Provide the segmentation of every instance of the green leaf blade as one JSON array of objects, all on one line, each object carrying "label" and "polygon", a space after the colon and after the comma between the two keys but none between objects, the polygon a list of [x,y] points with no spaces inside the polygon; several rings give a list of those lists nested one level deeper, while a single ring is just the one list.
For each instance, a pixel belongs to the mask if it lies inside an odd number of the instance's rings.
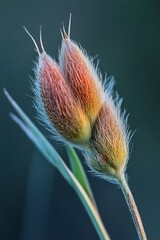
[{"label": "green leaf blade", "polygon": [[69,145],[67,145],[66,148],[70,163],[72,171],[74,175],[77,179],[88,195],[93,203],[96,205],[90,185],[86,174],[82,164],[75,150]]}]

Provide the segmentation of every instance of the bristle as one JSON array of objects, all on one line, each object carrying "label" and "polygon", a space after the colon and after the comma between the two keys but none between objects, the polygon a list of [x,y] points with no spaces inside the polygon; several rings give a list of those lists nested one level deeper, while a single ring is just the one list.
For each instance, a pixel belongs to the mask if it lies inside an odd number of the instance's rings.
[{"label": "bristle", "polygon": [[62,31],[63,37],[64,39],[68,39],[68,36],[65,29],[63,22],[62,23]]},{"label": "bristle", "polygon": [[23,27],[25,31],[29,36],[32,40],[35,46],[36,50],[40,56],[40,51],[36,42],[32,35],[30,33],[24,25]]},{"label": "bristle", "polygon": [[42,26],[40,26],[40,43],[43,53],[45,51],[44,48],[42,37]]},{"label": "bristle", "polygon": [[71,26],[72,15],[71,12],[69,18],[68,31],[68,38],[70,38]]}]

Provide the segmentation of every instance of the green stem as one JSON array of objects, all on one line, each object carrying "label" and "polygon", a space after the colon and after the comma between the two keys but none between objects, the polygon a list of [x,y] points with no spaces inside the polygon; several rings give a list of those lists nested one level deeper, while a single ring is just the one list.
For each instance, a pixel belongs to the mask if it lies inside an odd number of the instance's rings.
[{"label": "green stem", "polygon": [[140,240],[147,240],[146,234],[143,226],[141,218],[139,213],[134,199],[131,191],[126,180],[125,176],[123,175],[122,175],[117,178],[121,187],[123,193],[128,206],[134,223]]}]

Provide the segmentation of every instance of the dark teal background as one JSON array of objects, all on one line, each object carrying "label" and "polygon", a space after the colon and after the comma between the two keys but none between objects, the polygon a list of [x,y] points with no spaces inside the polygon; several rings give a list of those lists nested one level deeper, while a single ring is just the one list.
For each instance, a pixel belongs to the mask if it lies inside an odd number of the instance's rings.
[{"label": "dark teal background", "polygon": [[[50,136],[37,122],[35,118],[35,111],[32,106],[32,95],[29,82],[29,75],[33,76],[33,62],[36,58],[36,53],[32,42],[23,30],[24,24],[37,40],[39,36],[39,26],[43,25],[43,39],[46,51],[53,56],[57,58],[61,40],[60,31],[62,21],[67,25],[70,11],[73,16],[72,20],[71,37],[82,45],[92,56],[97,55],[100,60],[100,68],[103,74],[114,75],[116,80],[115,88],[124,99],[123,106],[130,112],[129,123],[132,130],[137,129],[132,141],[134,146],[128,166],[129,183],[135,197],[149,240],[160,240],[160,136],[160,9],[160,2],[155,0],[123,0],[119,1],[111,0],[84,0],[78,1],[68,0],[46,0],[42,1],[26,0],[0,0],[0,155],[0,240],[50,240],[57,239],[80,240],[99,239],[79,199],[59,174],[42,157],[23,133],[11,120],[7,114],[13,110],[9,105],[3,94],[2,88],[5,87],[28,115],[45,134]],[[113,240],[134,240],[138,239],[125,202],[121,192],[116,186],[93,177],[88,174],[103,221]],[[66,159],[64,147],[52,141],[62,156]]]}]

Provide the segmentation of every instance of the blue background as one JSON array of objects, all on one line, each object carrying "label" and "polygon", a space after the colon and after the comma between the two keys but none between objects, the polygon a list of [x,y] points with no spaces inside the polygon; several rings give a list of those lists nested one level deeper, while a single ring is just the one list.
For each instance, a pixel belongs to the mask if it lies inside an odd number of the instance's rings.
[{"label": "blue background", "polygon": [[[24,24],[38,41],[39,35],[39,26],[43,25],[43,39],[46,51],[57,59],[61,40],[60,31],[62,20],[67,27],[69,12],[73,15],[72,20],[71,37],[85,48],[91,56],[97,55],[100,60],[100,68],[103,74],[114,75],[116,80],[115,88],[124,99],[123,106],[130,112],[129,123],[132,130],[137,129],[132,141],[134,146],[128,166],[129,183],[135,197],[149,239],[156,240],[160,238],[159,226],[160,204],[160,192],[159,188],[160,178],[160,162],[160,72],[160,2],[155,0],[137,0],[131,1],[124,0],[118,1],[112,0],[84,0],[78,1],[68,0],[48,0],[42,1],[26,0],[0,0],[0,151],[1,155],[0,160],[0,240],[50,240],[57,239],[96,240],[98,237],[81,203],[75,193],[59,174],[47,163],[17,126],[9,118],[8,113],[13,110],[9,105],[2,91],[3,86],[7,89],[28,115],[44,133],[49,138],[49,134],[38,123],[35,118],[36,114],[32,106],[32,93],[30,89],[29,76],[34,76],[32,69],[36,55],[33,44],[24,31],[23,26]],[[107,182],[93,177],[88,173],[91,184],[103,221],[113,240],[134,240],[138,238],[128,210],[121,191],[115,186]],[[52,141],[54,145],[67,162],[66,152],[63,146]]]}]

